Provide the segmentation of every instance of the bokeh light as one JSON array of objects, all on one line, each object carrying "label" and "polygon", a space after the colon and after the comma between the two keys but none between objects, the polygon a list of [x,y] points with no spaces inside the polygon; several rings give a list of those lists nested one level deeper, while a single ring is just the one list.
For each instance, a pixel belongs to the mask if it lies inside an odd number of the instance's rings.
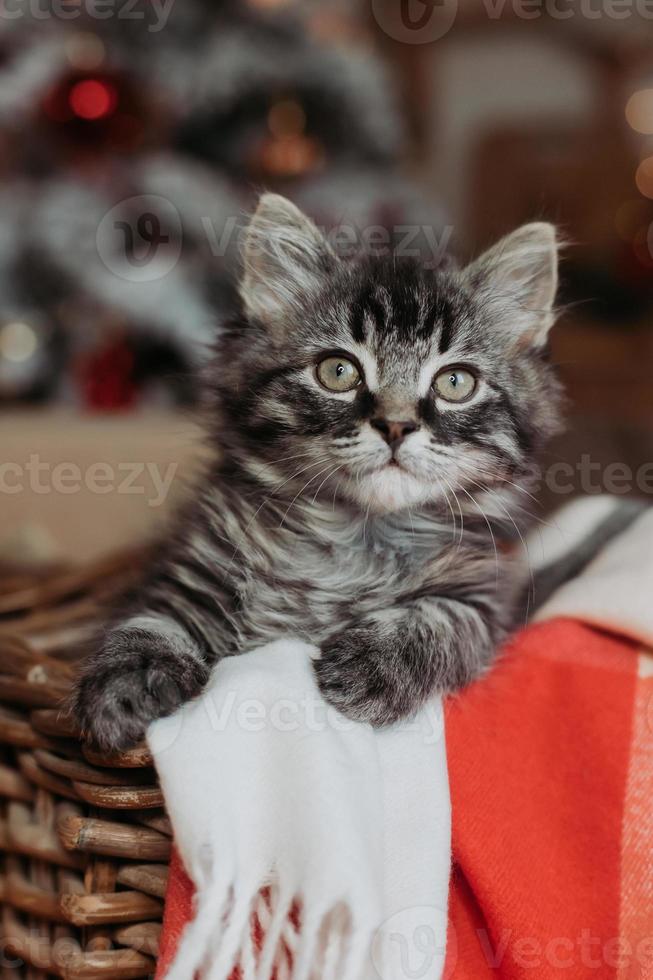
[{"label": "bokeh light", "polygon": [[649,156],[642,161],[637,169],[635,179],[638,188],[641,194],[648,198],[653,199],[653,156]]},{"label": "bokeh light", "polygon": [[306,115],[303,108],[297,101],[288,99],[275,103],[270,109],[268,115],[268,128],[274,136],[280,138],[299,134],[305,130],[306,122]]},{"label": "bokeh light", "polygon": [[69,104],[76,116],[88,120],[96,120],[105,117],[113,112],[117,101],[116,91],[113,85],[103,80],[91,79],[85,79],[76,83],[71,89],[69,95]]},{"label": "bokeh light", "polygon": [[38,345],[36,333],[29,324],[19,321],[14,321],[4,324],[0,329],[0,355],[3,359],[17,363],[28,360],[34,353]]},{"label": "bokeh light", "polygon": [[629,242],[634,241],[636,234],[642,226],[647,225],[651,218],[651,205],[641,199],[632,199],[623,203],[617,210],[615,214],[615,229],[622,240]]},{"label": "bokeh light", "polygon": [[633,93],[627,103],[625,111],[627,121],[633,130],[639,133],[646,134],[653,134],[653,88],[647,88]]},{"label": "bokeh light", "polygon": [[67,39],[65,48],[68,61],[76,69],[89,71],[98,68],[105,59],[105,47],[103,41],[96,35],[90,32],[78,32],[73,34]]}]

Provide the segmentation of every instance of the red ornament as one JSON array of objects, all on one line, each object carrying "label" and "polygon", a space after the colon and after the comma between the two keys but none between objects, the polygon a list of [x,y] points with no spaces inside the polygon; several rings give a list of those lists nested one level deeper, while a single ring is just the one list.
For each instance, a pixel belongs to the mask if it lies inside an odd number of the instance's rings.
[{"label": "red ornament", "polygon": [[90,120],[97,120],[110,115],[114,112],[117,102],[117,94],[115,86],[109,81],[91,78],[78,81],[71,88],[68,95],[69,104],[74,114],[81,119]]},{"label": "red ornament", "polygon": [[[131,78],[120,72],[96,71],[91,73],[72,71],[60,77],[51,87],[41,104],[45,124],[53,134],[48,141],[49,151],[58,150],[72,155],[75,160],[81,160],[84,154],[97,158],[109,151],[136,149],[145,139],[147,107],[142,95]],[[147,117],[149,127],[152,116],[151,111]]]},{"label": "red ornament", "polygon": [[77,374],[81,385],[84,404],[88,408],[100,411],[112,411],[129,409],[137,402],[138,390],[133,378],[135,358],[133,352],[123,338],[117,340],[113,339],[88,355],[80,362]]}]

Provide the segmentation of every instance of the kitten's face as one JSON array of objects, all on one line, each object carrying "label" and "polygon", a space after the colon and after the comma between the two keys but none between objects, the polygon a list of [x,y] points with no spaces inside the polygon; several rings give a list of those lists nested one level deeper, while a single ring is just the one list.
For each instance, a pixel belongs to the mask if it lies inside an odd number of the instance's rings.
[{"label": "kitten's face", "polygon": [[[456,495],[464,500],[508,479],[515,480],[555,422],[556,385],[541,354],[555,291],[555,240],[549,225],[528,226],[464,272],[433,272],[412,262],[367,258],[348,264],[337,261],[313,225],[284,200],[266,195],[250,227],[248,265],[242,291],[250,322],[243,336],[232,335],[222,355],[234,361],[226,375],[231,377],[233,442],[248,470],[276,494],[327,499],[344,495],[364,511],[389,512],[431,502],[450,506]],[[505,262],[503,281],[497,266]]]}]

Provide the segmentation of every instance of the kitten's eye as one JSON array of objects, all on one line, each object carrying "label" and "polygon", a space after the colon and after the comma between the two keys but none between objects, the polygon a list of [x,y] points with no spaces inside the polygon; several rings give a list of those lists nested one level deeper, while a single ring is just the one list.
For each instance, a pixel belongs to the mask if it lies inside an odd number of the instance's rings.
[{"label": "kitten's eye", "polygon": [[434,386],[438,395],[449,402],[462,402],[471,397],[477,385],[476,379],[472,373],[462,368],[451,368],[443,371],[435,377]]},{"label": "kitten's eye", "polygon": [[316,372],[319,382],[328,390],[336,392],[347,392],[356,387],[361,382],[361,374],[358,368],[352,361],[340,356],[328,356],[318,364]]}]

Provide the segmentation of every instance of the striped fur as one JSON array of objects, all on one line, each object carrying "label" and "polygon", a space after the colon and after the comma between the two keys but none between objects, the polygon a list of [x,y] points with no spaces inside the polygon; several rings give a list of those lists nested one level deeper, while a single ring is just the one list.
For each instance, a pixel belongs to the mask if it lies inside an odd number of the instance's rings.
[{"label": "striped fur", "polygon": [[[495,532],[526,517],[528,476],[539,447],[557,426],[558,386],[545,354],[545,337],[553,318],[557,258],[554,232],[549,225],[526,225],[465,270],[427,270],[412,261],[366,256],[347,263],[339,261],[315,227],[285,199],[266,194],[251,222],[245,249],[242,316],[221,338],[208,376],[210,435],[222,449],[142,584],[106,630],[78,685],[75,708],[86,735],[103,749],[120,749],[141,737],[149,721],[198,693],[215,661],[292,633],[321,647],[314,671],[324,696],[348,716],[381,725],[411,714],[432,691],[455,691],[483,672],[512,620],[519,578],[496,545]],[[365,380],[352,392],[332,394],[316,380],[316,362],[333,350],[356,360]],[[463,404],[442,401],[434,392],[433,378],[441,369],[463,365],[477,377],[477,391]],[[414,430],[398,445],[388,445],[371,419],[409,420]]]}]

